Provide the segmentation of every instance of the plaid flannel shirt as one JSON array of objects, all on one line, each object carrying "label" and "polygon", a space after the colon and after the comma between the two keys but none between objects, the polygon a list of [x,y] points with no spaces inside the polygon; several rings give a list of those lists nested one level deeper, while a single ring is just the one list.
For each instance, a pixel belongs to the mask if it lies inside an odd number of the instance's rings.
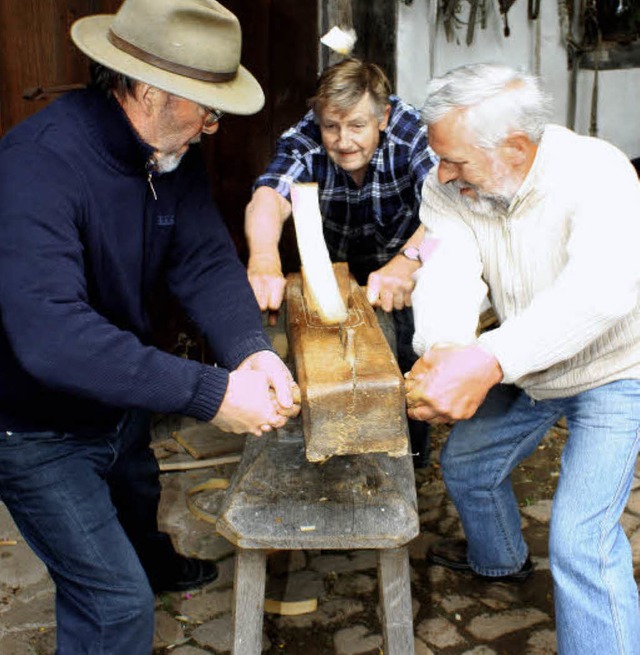
[{"label": "plaid flannel shirt", "polygon": [[361,284],[365,284],[369,273],[379,268],[392,258],[420,225],[418,216],[423,182],[428,172],[437,160],[427,143],[426,128],[422,123],[418,111],[395,96],[390,96],[391,112],[387,129],[380,134],[380,141],[369,165],[362,187],[358,187],[349,174],[331,160],[322,144],[320,130],[310,110],[299,123],[283,133],[276,145],[276,153],[266,170],[256,181],[254,188],[261,186],[271,187],[290,201],[290,185],[294,182],[317,182],[319,186],[319,199],[325,238],[332,261],[347,261],[351,272]]}]

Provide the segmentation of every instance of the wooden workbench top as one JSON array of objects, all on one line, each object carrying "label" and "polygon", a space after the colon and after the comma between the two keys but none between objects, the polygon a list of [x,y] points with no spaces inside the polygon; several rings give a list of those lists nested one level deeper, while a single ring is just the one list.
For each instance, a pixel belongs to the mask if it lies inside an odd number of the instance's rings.
[{"label": "wooden workbench top", "polygon": [[324,463],[309,462],[305,456],[305,446],[300,423],[299,419],[289,422],[287,427],[262,438],[248,437],[242,460],[232,480],[217,522],[217,531],[241,548],[308,549],[326,549],[391,548],[404,545],[418,534],[419,527],[413,467],[410,456],[392,458],[385,454],[349,455],[333,457]]}]

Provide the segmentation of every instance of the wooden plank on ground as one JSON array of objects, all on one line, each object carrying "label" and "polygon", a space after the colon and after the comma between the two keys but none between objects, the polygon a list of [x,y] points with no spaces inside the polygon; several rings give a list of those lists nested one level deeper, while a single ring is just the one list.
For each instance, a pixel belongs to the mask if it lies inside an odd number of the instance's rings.
[{"label": "wooden plank on ground", "polygon": [[199,423],[192,426],[174,432],[172,436],[190,455],[196,459],[210,458],[231,453],[239,453],[244,449],[245,435],[238,435],[226,433],[209,423]]}]

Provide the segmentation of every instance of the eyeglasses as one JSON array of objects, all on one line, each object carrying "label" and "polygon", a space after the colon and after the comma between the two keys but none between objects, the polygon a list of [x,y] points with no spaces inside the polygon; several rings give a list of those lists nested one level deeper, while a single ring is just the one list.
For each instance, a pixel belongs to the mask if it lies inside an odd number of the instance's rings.
[{"label": "eyeglasses", "polygon": [[222,117],[225,113],[217,109],[208,107],[201,105],[202,108],[205,112],[204,127],[209,128],[213,127]]}]

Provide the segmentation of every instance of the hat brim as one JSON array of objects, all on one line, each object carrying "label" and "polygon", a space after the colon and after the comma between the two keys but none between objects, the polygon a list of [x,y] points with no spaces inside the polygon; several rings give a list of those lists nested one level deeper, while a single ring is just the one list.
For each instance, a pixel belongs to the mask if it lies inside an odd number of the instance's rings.
[{"label": "hat brim", "polygon": [[247,69],[240,65],[236,76],[232,81],[218,83],[206,82],[173,73],[148,64],[117,48],[108,40],[107,35],[114,17],[113,15],[94,15],[82,18],[75,22],[71,29],[71,36],[77,47],[91,59],[107,67],[132,78],[208,107],[213,107],[229,114],[249,115],[258,112],[264,105],[264,94],[260,85]]}]

